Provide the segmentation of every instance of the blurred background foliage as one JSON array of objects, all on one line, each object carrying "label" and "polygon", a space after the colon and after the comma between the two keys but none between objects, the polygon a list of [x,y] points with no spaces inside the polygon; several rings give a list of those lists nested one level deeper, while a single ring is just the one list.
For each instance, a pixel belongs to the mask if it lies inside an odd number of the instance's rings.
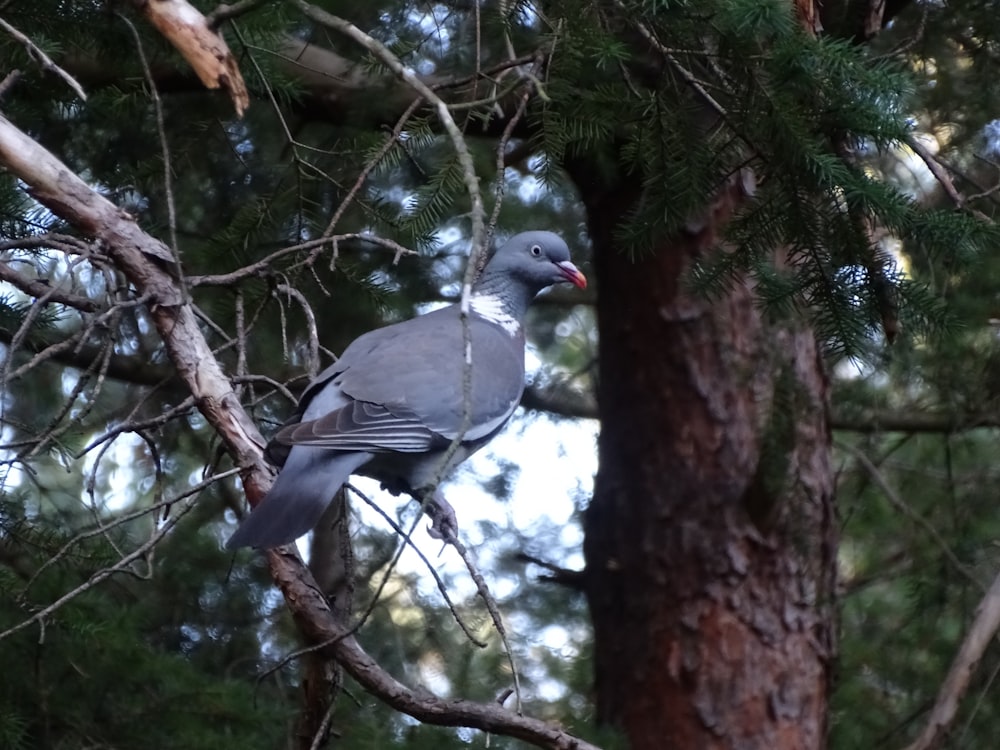
[{"label": "blurred background foliage", "polygon": [[[708,295],[748,268],[758,274],[762,303],[790,315],[789,299],[829,277],[842,279],[843,305],[816,298],[812,315],[829,347],[841,519],[841,658],[831,716],[832,748],[901,747],[921,723],[984,589],[998,568],[996,497],[1000,378],[996,323],[1000,262],[993,225],[1000,182],[1000,19],[994,2],[912,3],[865,46],[834,39],[818,50],[801,39],[785,2],[634,3],[648,23],[669,23],[677,41],[700,38],[709,14],[726,46],[718,51],[732,75],[765,75],[784,98],[769,100],[750,86],[736,106],[771,173],[752,209],[733,225],[729,240],[745,252],[715,257],[694,281]],[[0,285],[3,391],[0,544],[0,748],[195,748],[292,746],[300,700],[301,660],[281,661],[300,646],[260,558],[220,549],[243,505],[232,476],[186,498],[211,472],[230,468],[213,436],[184,395],[132,290],[5,175],[0,178],[0,249],[10,267],[116,308],[106,316],[33,301],[8,283]],[[373,83],[331,104],[279,54],[290,38],[332,48],[374,77],[383,71],[350,44],[307,22],[288,2],[262,2],[223,27],[254,97],[245,119],[235,120],[224,96],[204,92],[172,49],[130,9],[100,2],[0,3],[0,14],[81,80],[90,98],[83,104],[9,35],[0,33],[0,72],[22,71],[0,102],[3,112],[166,242],[172,231],[149,74],[156,80],[169,147],[176,236],[186,278],[222,274],[321,235],[345,198],[360,186],[335,228],[338,234],[374,233],[418,252],[416,258],[355,237],[284,256],[265,273],[193,286],[193,298],[226,370],[241,376],[242,394],[266,435],[290,410],[274,383],[300,389],[313,362],[303,305],[289,287],[308,300],[324,351],[337,352],[358,333],[456,297],[467,251],[464,218],[469,206],[453,154],[428,115],[418,113],[364,181],[357,180],[385,144],[400,110],[393,85]],[[680,95],[672,108],[626,100],[635,85],[683,88],[667,71],[632,67],[632,39],[565,4],[483,3],[478,37],[474,3],[316,2],[366,29],[424,76],[466,75],[474,66],[477,38],[484,61],[503,58],[503,31],[522,54],[559,35],[545,88],[554,105],[529,109],[530,132],[515,132],[498,227],[501,235],[539,226],[562,232],[586,272],[588,252],[582,208],[558,163],[577,149],[598,156],[627,117],[649,117],[623,157],[660,190],[623,229],[623,260],[648,246],[651,233],[683,226],[745,150],[704,136],[704,113]],[[452,496],[480,564],[503,607],[528,712],[589,734],[590,636],[583,596],[518,553],[571,569],[580,567],[578,519],[590,489],[594,424],[586,421],[596,344],[591,298],[557,293],[532,311],[531,382],[570,391],[577,414],[519,413],[505,452],[476,462],[453,483]],[[469,644],[421,564],[410,558],[395,572],[359,635],[366,649],[402,679],[442,694],[491,701],[511,683],[509,664],[464,571],[420,537],[466,620],[489,647]],[[837,171],[802,146],[822,104],[836,123],[857,118],[856,175],[840,175],[889,227],[877,243],[900,286],[902,332],[890,346],[876,323],[885,310],[865,309],[873,279],[854,285],[851,228],[790,214],[782,197]],[[421,726],[389,710],[348,682],[332,722],[344,747],[457,747],[484,741],[473,732]],[[947,748],[989,748],[1000,730],[1000,653],[988,651]],[[380,583],[397,540],[368,514],[353,526],[358,611]],[[462,120],[492,211],[497,125],[472,108]],[[547,472],[571,476],[561,498],[539,497],[520,475],[553,434],[571,436]],[[792,283],[764,262],[764,248],[809,232],[816,263]],[[968,203],[959,209],[906,141],[914,140],[949,170]],[[519,492],[538,511],[526,527],[515,507]],[[131,19],[151,67],[145,72],[125,16]],[[752,66],[763,44],[775,50],[762,69]],[[460,495],[498,500],[484,512]],[[159,542],[148,544],[163,524],[177,522]],[[491,747],[516,747],[516,741],[493,737]]]}]

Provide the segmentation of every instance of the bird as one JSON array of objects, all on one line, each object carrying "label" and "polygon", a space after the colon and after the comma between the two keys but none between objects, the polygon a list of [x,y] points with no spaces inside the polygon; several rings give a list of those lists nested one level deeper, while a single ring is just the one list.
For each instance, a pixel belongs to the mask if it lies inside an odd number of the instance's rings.
[{"label": "bird", "polygon": [[[497,434],[515,411],[524,389],[524,317],[534,297],[548,286],[564,282],[586,289],[587,279],[571,260],[567,243],[551,231],[528,231],[514,235],[495,251],[471,287],[465,318],[459,303],[367,332],[350,343],[339,358],[307,385],[293,414],[270,440],[264,455],[281,470],[269,492],[241,523],[226,545],[229,549],[247,546],[265,549],[287,544],[312,530],[336,493],[353,473],[373,478],[393,494],[407,494],[425,503],[436,536],[445,537],[457,527],[453,512],[436,488],[442,478]],[[466,325],[471,356],[466,366]]]}]

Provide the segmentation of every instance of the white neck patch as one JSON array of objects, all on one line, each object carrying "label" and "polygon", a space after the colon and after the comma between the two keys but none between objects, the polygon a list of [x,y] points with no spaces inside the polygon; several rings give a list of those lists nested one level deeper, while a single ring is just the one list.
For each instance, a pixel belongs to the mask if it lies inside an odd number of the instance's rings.
[{"label": "white neck patch", "polygon": [[471,310],[484,319],[498,325],[512,337],[519,333],[521,326],[519,321],[508,313],[502,301],[498,296],[490,294],[473,293],[470,298]]}]

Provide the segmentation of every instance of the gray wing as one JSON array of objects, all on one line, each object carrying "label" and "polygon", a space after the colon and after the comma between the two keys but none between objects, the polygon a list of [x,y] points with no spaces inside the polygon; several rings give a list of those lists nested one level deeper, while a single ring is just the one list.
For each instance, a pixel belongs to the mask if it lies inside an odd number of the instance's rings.
[{"label": "gray wing", "polygon": [[[340,361],[340,372],[334,379],[344,393],[357,400],[377,404],[399,419],[415,420],[432,432],[451,440],[458,434],[462,426],[464,407],[465,346],[462,323],[457,307],[451,306],[372,333],[384,335],[365,342],[370,333],[346,350]],[[510,417],[520,400],[524,382],[524,340],[522,334],[512,335],[493,323],[472,316],[469,321],[472,349],[470,421],[464,437],[472,441],[493,433]]]},{"label": "gray wing", "polygon": [[285,426],[272,438],[276,443],[288,445],[306,445],[343,451],[406,452],[425,452],[447,441],[429,429],[415,416],[399,416],[388,411],[385,407],[368,402],[351,400],[349,404],[317,418]]},{"label": "gray wing", "polygon": [[[282,445],[309,445],[338,450],[421,452],[441,447],[460,433],[464,411],[464,335],[457,307],[450,307],[364,334],[347,348],[339,360],[321,373],[304,392],[298,412],[273,440]],[[466,440],[477,440],[493,433],[505,423],[520,401],[524,377],[524,336],[512,335],[495,325],[474,317],[469,320],[473,355],[469,425],[464,435]]]}]

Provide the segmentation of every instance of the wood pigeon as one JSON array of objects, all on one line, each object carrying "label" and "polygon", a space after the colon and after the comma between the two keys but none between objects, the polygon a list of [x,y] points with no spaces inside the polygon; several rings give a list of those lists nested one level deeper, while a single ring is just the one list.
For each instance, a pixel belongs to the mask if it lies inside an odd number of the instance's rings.
[{"label": "wood pigeon", "polygon": [[[587,279],[570,260],[569,248],[557,234],[541,230],[517,234],[496,251],[471,289],[467,330],[472,342],[467,425],[457,450],[445,461],[451,443],[462,431],[465,408],[465,341],[460,306],[456,304],[363,334],[348,346],[341,357],[308,385],[294,414],[276,434],[266,450],[267,458],[282,468],[272,488],[227,542],[227,547],[250,546],[268,548],[289,543],[313,528],[337,491],[353,472],[375,478],[389,491],[423,500],[445,475],[499,432],[518,406],[524,386],[524,315],[536,294],[549,285],[566,281],[584,289]],[[434,494],[447,526],[454,531],[454,516],[441,496]]]}]

